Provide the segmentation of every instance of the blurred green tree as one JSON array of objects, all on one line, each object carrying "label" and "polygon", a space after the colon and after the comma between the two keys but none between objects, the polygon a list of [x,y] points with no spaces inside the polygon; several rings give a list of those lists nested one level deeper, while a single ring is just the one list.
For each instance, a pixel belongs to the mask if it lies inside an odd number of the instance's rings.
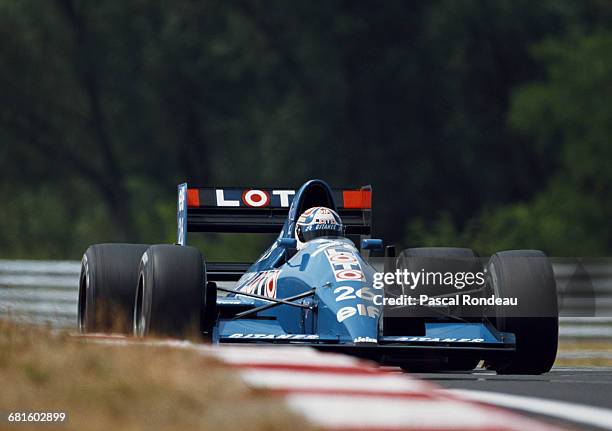
[{"label": "blurred green tree", "polygon": [[[489,250],[497,240],[522,246],[521,231],[506,237],[498,233],[515,212],[530,212],[541,195],[570,199],[579,220],[573,237],[586,236],[595,213],[587,214],[584,189],[595,190],[594,197],[601,198],[609,186],[609,176],[588,177],[589,168],[602,169],[603,160],[590,156],[596,149],[595,137],[589,138],[590,150],[566,145],[571,135],[559,111],[547,130],[530,123],[563,79],[547,78],[548,65],[569,68],[562,60],[530,53],[529,47],[544,39],[563,44],[569,33],[588,34],[610,22],[609,2],[560,0],[499,2],[441,0],[428,2],[339,0],[294,3],[280,0],[193,1],[133,0],[98,2],[91,0],[0,0],[0,220],[0,256],[76,258],[89,243],[103,241],[166,242],[175,239],[175,184],[183,180],[204,185],[299,186],[304,180],[318,176],[338,187],[371,183],[374,188],[374,232],[392,243],[405,240],[407,224],[412,226],[407,242],[468,241]],[[212,237],[206,241],[207,251],[232,248],[235,241]],[[584,250],[601,253],[603,239],[592,242],[583,237]],[[577,55],[593,55],[578,37],[573,48]],[[558,179],[568,160],[574,160],[571,179]],[[250,238],[241,253],[261,247],[261,243]],[[561,226],[550,221],[541,232]],[[558,253],[557,246],[547,241],[544,245]],[[582,124],[576,113],[571,119],[575,125]],[[599,136],[611,136],[600,126]]]},{"label": "blurred green tree", "polygon": [[[533,151],[545,166],[553,167],[555,173],[545,177],[546,186],[530,200],[487,209],[469,223],[465,229],[458,228],[446,217],[441,217],[428,233],[421,224],[413,223],[410,229],[412,235],[428,244],[455,243],[458,238],[487,254],[501,249],[522,248],[540,248],[553,255],[572,256],[607,255],[612,249],[612,104],[612,55],[612,31],[597,31],[587,35],[576,33],[562,39],[548,39],[534,46],[532,51],[535,58],[546,67],[546,78],[519,87],[513,95],[508,123],[533,145]],[[524,166],[524,176],[538,175],[542,172],[536,167]]]}]

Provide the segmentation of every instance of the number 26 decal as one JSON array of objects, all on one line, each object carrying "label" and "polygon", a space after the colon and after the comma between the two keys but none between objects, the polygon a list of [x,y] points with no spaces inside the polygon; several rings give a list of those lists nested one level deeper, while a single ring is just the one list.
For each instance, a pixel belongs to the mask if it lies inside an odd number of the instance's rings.
[{"label": "number 26 decal", "polygon": [[338,302],[345,300],[355,299],[358,297],[367,301],[373,301],[375,295],[368,287],[364,287],[355,291],[354,287],[346,286],[340,286],[333,290],[337,296],[335,301]]}]

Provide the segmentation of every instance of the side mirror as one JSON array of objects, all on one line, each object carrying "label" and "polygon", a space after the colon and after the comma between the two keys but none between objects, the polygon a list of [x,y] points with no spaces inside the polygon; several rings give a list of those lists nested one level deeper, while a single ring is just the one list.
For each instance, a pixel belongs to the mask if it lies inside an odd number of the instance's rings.
[{"label": "side mirror", "polygon": [[278,243],[278,246],[284,249],[289,250],[293,250],[297,249],[297,240],[293,238],[281,238]]},{"label": "side mirror", "polygon": [[363,239],[361,242],[361,249],[368,250],[382,250],[383,248],[383,240],[381,239]]}]

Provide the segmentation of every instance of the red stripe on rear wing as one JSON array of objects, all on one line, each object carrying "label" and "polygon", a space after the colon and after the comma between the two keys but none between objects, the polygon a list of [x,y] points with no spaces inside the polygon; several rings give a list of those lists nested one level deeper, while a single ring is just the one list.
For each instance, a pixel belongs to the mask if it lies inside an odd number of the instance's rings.
[{"label": "red stripe on rear wing", "polygon": [[343,203],[344,208],[371,209],[371,190],[343,190]]},{"label": "red stripe on rear wing", "polygon": [[187,202],[188,208],[196,208],[200,206],[200,202],[199,193],[198,189],[187,189]]}]

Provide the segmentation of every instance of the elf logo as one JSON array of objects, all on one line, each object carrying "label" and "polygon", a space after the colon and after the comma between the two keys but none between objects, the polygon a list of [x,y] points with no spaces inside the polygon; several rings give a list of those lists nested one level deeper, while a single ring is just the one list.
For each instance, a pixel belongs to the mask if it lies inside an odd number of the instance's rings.
[{"label": "elf logo", "polygon": [[242,191],[241,195],[237,195],[235,190],[215,189],[217,206],[222,207],[237,207],[244,206],[257,208],[269,206],[274,199],[274,206],[285,207],[289,208],[290,202],[290,198],[295,194],[295,190],[274,190],[268,191],[257,189],[249,189]]}]

